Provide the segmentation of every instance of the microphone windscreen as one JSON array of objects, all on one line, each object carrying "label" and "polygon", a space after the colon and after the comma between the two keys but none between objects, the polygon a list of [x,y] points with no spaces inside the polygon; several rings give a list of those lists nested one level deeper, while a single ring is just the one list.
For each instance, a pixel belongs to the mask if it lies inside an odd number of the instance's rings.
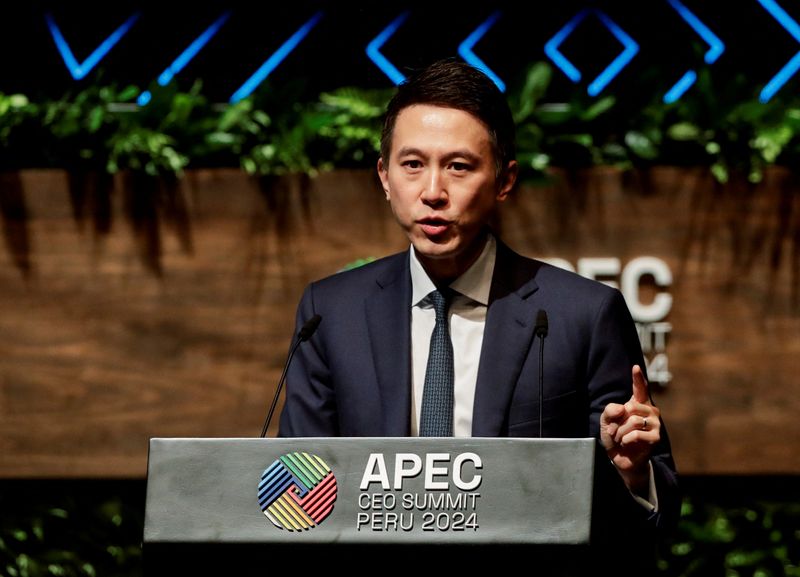
[{"label": "microphone windscreen", "polygon": [[298,336],[299,340],[302,341],[308,340],[314,333],[317,329],[321,321],[321,316],[318,314],[316,314],[308,320],[299,331]]},{"label": "microphone windscreen", "polygon": [[549,330],[547,313],[542,309],[540,309],[537,314],[536,320],[535,331],[536,334],[542,337],[547,336]]}]

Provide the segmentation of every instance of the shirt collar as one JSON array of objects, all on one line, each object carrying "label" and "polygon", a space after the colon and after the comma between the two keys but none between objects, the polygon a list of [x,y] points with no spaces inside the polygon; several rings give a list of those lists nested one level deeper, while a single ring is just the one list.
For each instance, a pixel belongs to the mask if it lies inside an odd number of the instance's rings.
[{"label": "shirt collar", "polygon": [[[491,284],[496,258],[496,242],[493,235],[489,234],[482,252],[476,261],[460,276],[450,284],[450,288],[462,295],[485,306],[488,305]],[[410,255],[410,270],[412,285],[412,307],[420,304],[430,292],[436,290],[436,286],[427,274],[418,259],[412,244]]]}]

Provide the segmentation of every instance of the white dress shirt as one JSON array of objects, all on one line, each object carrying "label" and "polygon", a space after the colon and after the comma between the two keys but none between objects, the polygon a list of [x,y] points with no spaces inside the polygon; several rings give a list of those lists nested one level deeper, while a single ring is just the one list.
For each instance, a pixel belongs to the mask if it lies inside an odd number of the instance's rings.
[{"label": "white dress shirt", "polygon": [[[470,437],[472,433],[472,417],[477,377],[492,279],[496,256],[496,240],[490,235],[481,254],[468,270],[451,283],[450,287],[455,293],[448,311],[451,340],[453,344],[455,378],[454,383],[454,416],[453,431],[455,437]],[[412,286],[411,342],[412,350],[412,391],[411,434],[417,437],[420,418],[424,384],[431,337],[435,323],[435,312],[427,297],[436,288],[419,261],[412,246],[410,260],[410,270]]]}]

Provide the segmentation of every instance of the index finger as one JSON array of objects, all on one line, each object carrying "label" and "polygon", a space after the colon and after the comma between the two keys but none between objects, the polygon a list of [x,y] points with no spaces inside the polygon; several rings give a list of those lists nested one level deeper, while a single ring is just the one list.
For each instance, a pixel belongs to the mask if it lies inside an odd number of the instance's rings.
[{"label": "index finger", "polygon": [[640,403],[649,404],[648,384],[639,365],[634,365],[632,369],[633,395],[634,400]]}]

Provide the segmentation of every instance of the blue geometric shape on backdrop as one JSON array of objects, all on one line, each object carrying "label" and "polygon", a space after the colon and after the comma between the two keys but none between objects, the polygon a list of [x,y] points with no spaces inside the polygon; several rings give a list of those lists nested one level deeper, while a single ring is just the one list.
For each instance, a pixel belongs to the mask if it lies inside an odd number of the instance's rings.
[{"label": "blue geometric shape on backdrop", "polygon": [[78,62],[52,15],[46,12],[45,17],[48,28],[55,42],[56,46],[70,73],[75,80],[79,80],[85,77],[109,52],[130,29],[139,17],[141,13],[137,12],[131,16],[99,45],[83,62]]},{"label": "blue geometric shape on backdrop", "polygon": [[577,14],[549,40],[545,44],[545,54],[575,83],[579,82],[582,76],[579,70],[560,52],[559,47],[588,15],[594,14],[623,46],[623,50],[589,85],[587,91],[592,96],[597,96],[627,65],[639,51],[639,46],[630,36],[602,11],[595,9],[584,9]]},{"label": "blue geometric shape on backdrop", "polygon": [[[759,98],[762,103],[768,102],[774,95],[797,71],[800,67],[800,51],[775,75],[771,78],[762,90]],[[800,25],[786,13],[784,9],[773,0],[758,0],[763,7],[778,21],[781,26],[785,29],[800,43]]]},{"label": "blue geometric shape on backdrop", "polygon": [[466,62],[482,71],[494,82],[501,92],[505,92],[505,84],[473,51],[474,47],[499,18],[502,13],[498,10],[493,13],[470,34],[458,47],[458,53]]},{"label": "blue geometric shape on backdrop", "polygon": [[[231,11],[226,11],[186,48],[159,76],[157,80],[160,86],[166,86],[172,79],[177,74],[192,60],[213,37],[230,17]],[[137,103],[141,106],[145,105],[151,100],[151,95],[149,91],[143,91],[138,98]]]},{"label": "blue geometric shape on backdrop", "polygon": [[411,12],[405,11],[398,16],[373,39],[369,43],[366,48],[366,52],[368,56],[385,75],[396,85],[398,85],[405,80],[405,76],[380,52],[381,48],[396,31],[405,21]]},{"label": "blue geometric shape on backdrop", "polygon": [[[670,4],[678,13],[709,46],[709,48],[704,55],[704,59],[707,64],[713,64],[725,50],[725,45],[714,33],[687,8],[678,0],[667,0]],[[663,97],[663,101],[668,104],[675,102],[693,85],[697,77],[696,71],[690,70],[685,73],[682,77]]]},{"label": "blue geometric shape on backdrop", "polygon": [[316,13],[304,24],[271,55],[242,86],[237,89],[230,98],[230,103],[235,103],[250,95],[299,44],[319,21],[324,13],[320,11]]}]

